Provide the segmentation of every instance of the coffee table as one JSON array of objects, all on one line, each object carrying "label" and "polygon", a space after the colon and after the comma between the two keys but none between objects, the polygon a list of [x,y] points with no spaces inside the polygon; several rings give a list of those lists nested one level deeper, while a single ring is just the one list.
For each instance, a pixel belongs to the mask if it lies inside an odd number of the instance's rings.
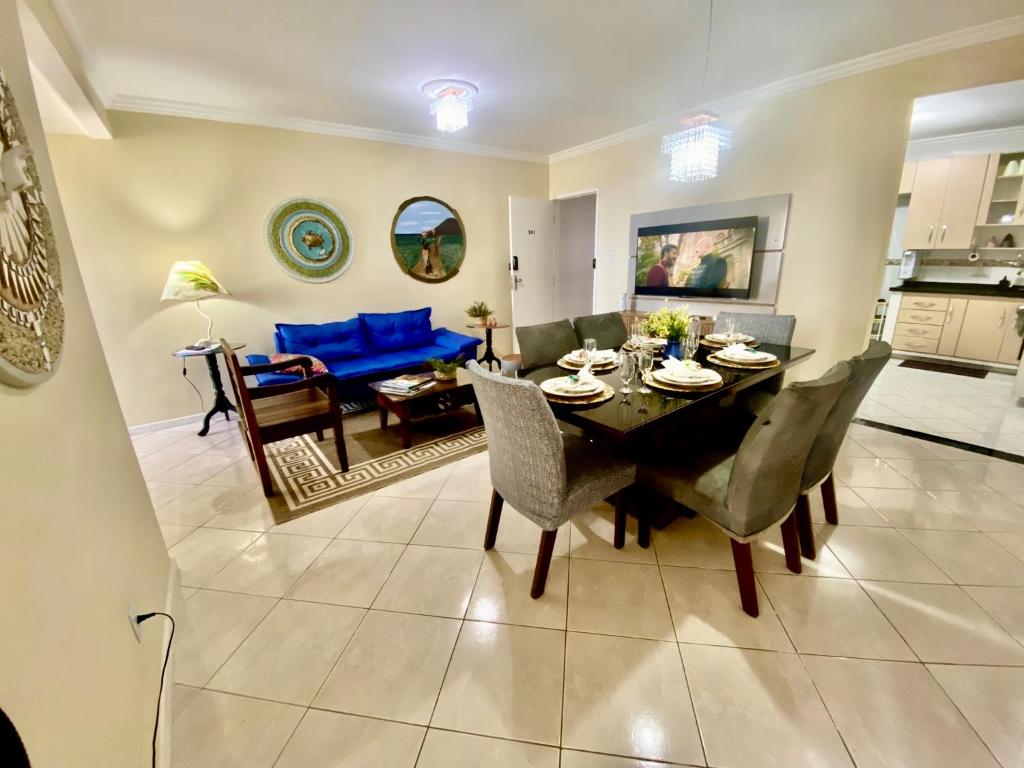
[{"label": "coffee table", "polygon": [[368,385],[377,393],[377,401],[381,429],[385,431],[388,427],[388,414],[394,414],[399,420],[402,449],[407,449],[411,447],[413,419],[444,413],[471,404],[473,404],[478,425],[483,423],[473,390],[471,374],[461,367],[456,370],[456,379],[448,381],[436,380],[433,386],[411,395],[399,395],[381,391],[380,387],[385,381],[372,382]]}]

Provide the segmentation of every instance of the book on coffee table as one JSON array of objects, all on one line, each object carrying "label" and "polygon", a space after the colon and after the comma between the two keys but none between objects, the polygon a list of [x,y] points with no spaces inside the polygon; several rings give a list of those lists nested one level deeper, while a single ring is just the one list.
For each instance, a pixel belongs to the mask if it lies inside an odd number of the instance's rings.
[{"label": "book on coffee table", "polygon": [[435,384],[434,380],[432,376],[428,374],[406,374],[380,383],[379,387],[381,391],[391,394],[406,395],[414,394]]}]

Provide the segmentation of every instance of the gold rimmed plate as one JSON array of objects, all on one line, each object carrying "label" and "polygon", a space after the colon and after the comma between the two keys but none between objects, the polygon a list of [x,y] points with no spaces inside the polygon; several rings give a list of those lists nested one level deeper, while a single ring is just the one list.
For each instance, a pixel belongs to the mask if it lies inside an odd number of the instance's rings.
[{"label": "gold rimmed plate", "polygon": [[773,368],[779,366],[780,362],[777,358],[773,360],[762,362],[741,363],[721,358],[716,353],[712,353],[707,356],[708,361],[718,366],[743,370],[756,370]]},{"label": "gold rimmed plate", "polygon": [[[557,361],[557,365],[562,368],[568,370],[581,370],[585,364],[566,356],[564,356]],[[609,372],[618,367],[618,363],[615,359],[605,362],[591,364],[591,370],[597,373]]]},{"label": "gold rimmed plate", "polygon": [[[710,340],[705,337],[705,338],[700,339],[700,344],[712,349],[724,349],[730,345],[728,344]],[[761,343],[757,341],[753,340],[749,342],[735,342],[738,343],[742,343],[749,348],[757,348]]]},{"label": "gold rimmed plate", "polygon": [[647,386],[664,391],[676,393],[692,393],[713,391],[723,386],[723,380],[706,384],[696,384],[692,385],[672,384],[657,378],[651,372],[643,374],[643,381]]},{"label": "gold rimmed plate", "polygon": [[598,404],[605,402],[613,398],[615,394],[615,389],[607,384],[602,383],[602,389],[593,394],[581,397],[575,396],[561,396],[544,391],[544,395],[549,402],[563,405],[582,406]]},{"label": "gold rimmed plate", "polygon": [[664,368],[657,368],[651,371],[652,376],[659,382],[672,386],[695,387],[715,386],[722,383],[722,377],[718,372],[710,368],[698,368],[697,370],[703,372],[703,380],[696,379],[691,376],[685,379],[680,378],[677,374],[670,369]]}]

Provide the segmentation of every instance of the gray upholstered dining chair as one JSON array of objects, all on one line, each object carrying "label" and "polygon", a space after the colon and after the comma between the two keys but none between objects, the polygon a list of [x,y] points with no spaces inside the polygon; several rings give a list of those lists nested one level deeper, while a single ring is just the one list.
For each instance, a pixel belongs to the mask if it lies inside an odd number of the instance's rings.
[{"label": "gray upholstered dining chair", "polygon": [[802,554],[809,559],[815,559],[816,553],[808,494],[812,489],[820,484],[826,521],[831,524],[838,524],[838,511],[832,474],[833,468],[848,428],[867,392],[890,358],[892,350],[888,343],[881,341],[872,341],[864,352],[847,361],[851,370],[850,376],[842,391],[824,421],[812,446],[804,468],[801,483],[801,493],[796,505],[796,517]]},{"label": "gray upholstered dining chair", "polygon": [[637,484],[671,498],[708,519],[730,538],[742,606],[747,615],[758,616],[758,605],[752,559],[751,543],[781,521],[787,568],[800,574],[801,566],[797,527],[793,510],[799,496],[801,477],[809,452],[821,425],[849,377],[850,366],[842,361],[817,380],[792,384],[780,393],[747,431],[738,446],[721,433],[703,443],[685,443],[650,462],[638,462]]},{"label": "gray upholstered dining chair", "polygon": [[628,338],[626,326],[619,311],[594,315],[577,317],[573,322],[578,340],[582,347],[583,339],[594,338],[598,349],[617,349],[623,345]]},{"label": "gray upholstered dining chair", "polygon": [[625,511],[621,492],[634,483],[636,471],[634,464],[605,453],[582,438],[560,433],[549,404],[538,386],[531,381],[513,379],[490,373],[472,361],[466,366],[472,375],[475,395],[483,416],[487,439],[492,487],[492,496],[483,549],[492,549],[496,541],[503,503],[507,499],[515,510],[542,528],[530,597],[539,598],[543,593],[558,528],[575,513],[589,510],[606,498],[615,496],[615,535],[617,544],[625,533]]},{"label": "gray upholstered dining chair", "polygon": [[578,343],[575,330],[568,319],[531,326],[516,326],[516,335],[522,359],[522,369],[528,369],[554,363],[562,356],[578,348]]},{"label": "gray upholstered dining chair", "polygon": [[760,342],[768,344],[787,346],[791,345],[797,319],[792,315],[728,312],[723,311],[718,314],[714,323],[714,332],[718,333],[725,332],[727,321],[731,319],[734,323],[735,331],[753,336]]}]

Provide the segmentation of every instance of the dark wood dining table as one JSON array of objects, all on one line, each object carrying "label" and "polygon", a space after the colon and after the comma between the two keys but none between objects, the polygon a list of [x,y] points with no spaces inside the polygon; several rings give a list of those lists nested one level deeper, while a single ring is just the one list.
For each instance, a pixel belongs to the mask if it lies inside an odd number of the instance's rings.
[{"label": "dark wood dining table", "polygon": [[[639,376],[631,384],[632,394],[624,395],[618,391],[622,386],[619,369],[596,374],[599,379],[616,388],[615,396],[603,403],[579,406],[549,402],[556,417],[610,443],[626,446],[634,445],[655,430],[676,423],[683,423],[706,405],[725,399],[768,379],[810,358],[814,351],[808,348],[762,344],[757,349],[775,354],[781,365],[772,368],[745,370],[717,365],[707,360],[709,350],[702,344],[694,359],[703,366],[714,369],[722,376],[723,386],[715,390],[684,393],[669,392],[653,388],[650,394],[639,394]],[[548,365],[520,372],[520,376],[538,384],[547,379],[572,373],[556,365]]]}]

